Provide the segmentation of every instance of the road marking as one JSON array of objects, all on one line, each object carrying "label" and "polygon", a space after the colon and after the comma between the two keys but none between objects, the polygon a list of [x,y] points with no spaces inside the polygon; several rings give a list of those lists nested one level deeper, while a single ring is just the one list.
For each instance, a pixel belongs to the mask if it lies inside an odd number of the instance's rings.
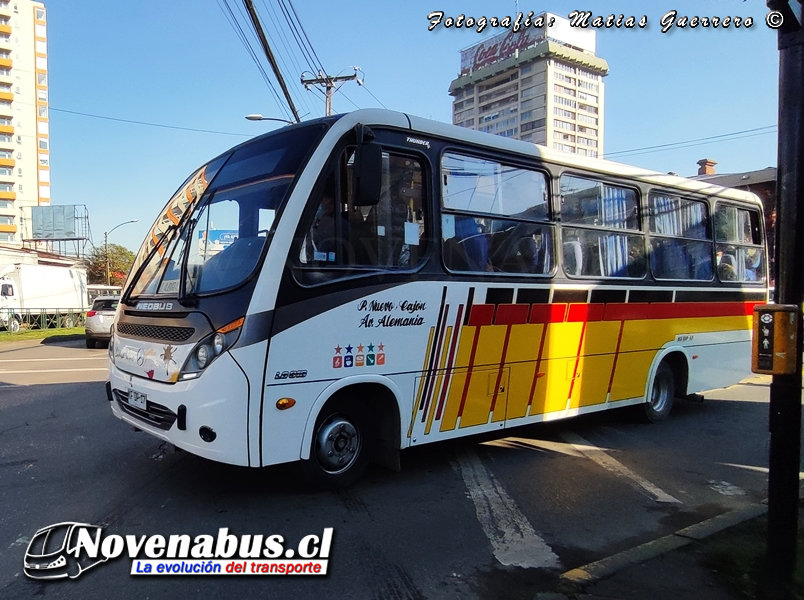
[{"label": "road marking", "polygon": [[457,454],[457,466],[463,478],[472,501],[481,527],[491,543],[495,557],[502,565],[529,568],[560,568],[559,558],[534,530],[528,520],[520,511],[513,500],[485,467],[478,456],[470,450],[463,450]]},{"label": "road marking", "polygon": [[[726,466],[752,471],[765,474],[769,474],[769,469],[766,467],[761,467],[748,465],[744,465],[731,463],[720,463],[721,465]],[[804,472],[799,472],[799,479],[804,481]]]},{"label": "road marking", "polygon": [[65,361],[70,361],[101,360],[108,360],[108,357],[105,352],[103,356],[78,357],[70,358],[41,358],[19,359],[0,359],[0,363],[25,362],[34,362]]},{"label": "road marking", "polygon": [[631,481],[641,491],[647,492],[649,496],[658,502],[665,503],[681,503],[681,501],[663,491],[655,485],[633,472],[627,467],[612,457],[605,451],[596,447],[580,436],[571,432],[566,432],[561,435],[565,440],[587,457],[606,469]]},{"label": "road marking", "polygon": [[31,370],[10,370],[0,369],[0,374],[24,374],[47,373],[79,372],[98,371],[108,371],[108,367],[101,367],[103,368],[63,369],[53,369]]}]

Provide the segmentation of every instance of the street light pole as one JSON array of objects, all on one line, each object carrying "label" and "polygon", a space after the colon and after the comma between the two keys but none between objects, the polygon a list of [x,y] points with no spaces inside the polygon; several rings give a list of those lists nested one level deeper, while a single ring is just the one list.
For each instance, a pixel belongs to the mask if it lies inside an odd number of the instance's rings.
[{"label": "street light pole", "polygon": [[104,245],[105,259],[106,281],[106,285],[110,285],[110,272],[109,263],[108,240],[108,235],[114,231],[114,230],[123,225],[138,222],[138,219],[128,221],[124,222],[117,225],[107,232],[104,233]]},{"label": "street light pole", "polygon": [[272,121],[281,122],[290,125],[294,125],[295,122],[288,120],[279,118],[265,117],[260,114],[250,114],[245,116],[246,119],[252,121]]}]

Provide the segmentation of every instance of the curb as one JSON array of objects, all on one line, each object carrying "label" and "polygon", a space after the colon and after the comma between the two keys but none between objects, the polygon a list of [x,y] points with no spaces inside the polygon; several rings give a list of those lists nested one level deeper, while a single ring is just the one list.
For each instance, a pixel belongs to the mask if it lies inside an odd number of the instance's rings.
[{"label": "curb", "polygon": [[85,339],[85,334],[72,334],[60,335],[56,334],[43,339],[38,343],[43,344],[53,344],[68,341],[76,341]]},{"label": "curb", "polygon": [[725,513],[680,530],[671,534],[563,573],[560,577],[559,587],[577,589],[597,582],[625,568],[636,565],[715,534],[743,522],[759,516],[767,512],[767,505],[753,505]]}]

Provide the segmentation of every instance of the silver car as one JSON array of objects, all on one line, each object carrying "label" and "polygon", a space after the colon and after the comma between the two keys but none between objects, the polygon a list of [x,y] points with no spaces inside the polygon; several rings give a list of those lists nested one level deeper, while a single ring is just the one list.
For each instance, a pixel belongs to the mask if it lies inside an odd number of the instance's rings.
[{"label": "silver car", "polygon": [[86,314],[85,330],[86,344],[87,348],[95,348],[99,341],[103,347],[108,346],[115,314],[120,298],[117,296],[99,296],[94,301],[92,307]]}]

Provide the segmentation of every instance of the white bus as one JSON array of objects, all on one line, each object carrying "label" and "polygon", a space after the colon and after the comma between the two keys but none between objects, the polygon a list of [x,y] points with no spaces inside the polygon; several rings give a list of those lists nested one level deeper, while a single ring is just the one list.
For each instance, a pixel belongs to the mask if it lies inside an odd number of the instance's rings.
[{"label": "white bus", "polygon": [[[761,204],[753,194],[566,153],[389,111],[363,110],[286,127],[235,147],[192,173],[159,215],[137,256],[122,296],[110,349],[109,401],[116,417],[176,446],[212,460],[255,467],[297,461],[310,476],[337,486],[351,483],[371,459],[398,468],[399,450],[435,441],[635,404],[651,422],[665,417],[675,398],[734,383],[748,374],[752,307],[768,298]],[[204,241],[208,231],[227,231],[229,243],[213,252]]]}]

